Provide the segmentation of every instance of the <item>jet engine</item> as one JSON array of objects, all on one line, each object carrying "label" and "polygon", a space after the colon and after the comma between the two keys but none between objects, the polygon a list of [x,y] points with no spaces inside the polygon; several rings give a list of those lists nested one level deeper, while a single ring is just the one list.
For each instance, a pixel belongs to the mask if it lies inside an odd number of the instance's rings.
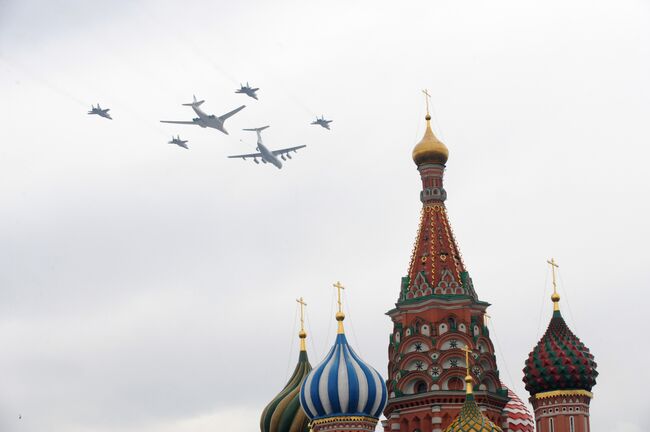
[{"label": "jet engine", "polygon": [[259,164],[259,162],[256,157],[255,159],[254,157],[253,161],[257,164]]},{"label": "jet engine", "polygon": [[288,153],[286,155],[287,158],[292,159],[291,155]]},{"label": "jet engine", "polygon": [[281,158],[282,160],[286,161],[285,155],[283,154],[282,153]]}]

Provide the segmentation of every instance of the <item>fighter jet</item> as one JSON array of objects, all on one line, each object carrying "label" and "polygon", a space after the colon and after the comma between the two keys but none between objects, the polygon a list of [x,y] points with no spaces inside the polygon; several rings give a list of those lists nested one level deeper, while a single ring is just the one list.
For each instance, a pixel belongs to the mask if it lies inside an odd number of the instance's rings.
[{"label": "fighter jet", "polygon": [[173,137],[172,135],[172,140],[167,143],[169,144],[173,144],[177,145],[186,149],[190,149],[189,148],[186,143],[189,141],[185,140],[181,140],[178,134],[177,137]]},{"label": "fighter jet", "polygon": [[91,111],[88,112],[89,115],[98,115],[105,118],[113,120],[112,119],[112,117],[107,112],[111,110],[109,109],[102,109],[99,104],[98,104],[96,108],[92,104],[91,107]]},{"label": "fighter jet", "polygon": [[240,84],[240,89],[236,90],[235,93],[241,94],[245,94],[250,97],[256,100],[258,100],[256,93],[259,89],[260,88],[251,88],[248,82],[247,81],[246,86]]},{"label": "fighter jet", "polygon": [[186,106],[190,106],[194,110],[198,117],[192,119],[192,121],[160,121],[164,123],[198,125],[203,128],[207,128],[207,127],[216,129],[228,135],[227,131],[224,127],[224,121],[245,108],[245,104],[227,113],[217,117],[217,116],[208,114],[201,110],[200,107],[205,101],[204,100],[198,101],[194,95],[193,102],[181,105]]},{"label": "fighter jet", "polygon": [[290,154],[292,152],[297,153],[297,150],[306,147],[306,145],[297,146],[278,150],[270,150],[265,146],[263,144],[261,136],[261,131],[269,127],[268,125],[263,127],[248,129],[242,129],[245,131],[253,131],[257,133],[257,147],[256,149],[259,153],[228,156],[228,158],[240,158],[244,160],[247,158],[253,158],[254,163],[259,164],[258,157],[264,164],[271,163],[279,169],[282,169],[282,163],[278,158],[278,156],[285,161],[292,158]]},{"label": "fighter jet", "polygon": [[326,129],[330,130],[329,122],[330,123],[334,121],[332,120],[326,120],[323,115],[321,118],[319,118],[317,117],[315,121],[310,124],[313,125],[319,125]]}]

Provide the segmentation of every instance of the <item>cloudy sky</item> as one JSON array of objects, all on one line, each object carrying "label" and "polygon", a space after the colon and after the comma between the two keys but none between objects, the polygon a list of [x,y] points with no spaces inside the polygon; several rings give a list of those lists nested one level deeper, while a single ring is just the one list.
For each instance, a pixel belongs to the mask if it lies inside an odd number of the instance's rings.
[{"label": "cloudy sky", "polygon": [[[390,320],[383,314],[392,307],[407,269],[419,217],[419,177],[409,153],[424,131],[422,87],[431,89],[435,131],[450,149],[446,178],[450,220],[481,299],[491,302],[492,330],[502,377],[524,399],[521,367],[551,317],[549,269],[544,260],[554,255],[560,264],[561,306],[569,325],[594,352],[600,373],[591,410],[593,431],[636,432],[649,430],[647,319],[650,173],[647,167],[650,108],[650,3],[646,1],[372,1],[208,1],[204,2],[0,0],[0,429],[4,432],[160,432],[255,431],[262,408],[282,387],[297,357],[296,296],[308,301],[309,356],[316,364],[334,339],[333,281],[344,281],[349,339],[362,357],[385,374]],[[264,136],[270,148],[307,144],[282,170],[225,157],[254,149],[253,135],[240,129],[271,124]],[[245,102],[248,107],[227,122],[231,135],[189,126],[159,124],[159,119],[189,119],[192,93],[206,100],[205,111],[222,114]],[[260,86],[259,102],[233,93],[240,81]],[[113,122],[85,114],[91,103],[111,108]],[[320,113],[335,119],[330,132],[308,123]],[[190,151],[166,143],[176,133],[189,140]]]}]

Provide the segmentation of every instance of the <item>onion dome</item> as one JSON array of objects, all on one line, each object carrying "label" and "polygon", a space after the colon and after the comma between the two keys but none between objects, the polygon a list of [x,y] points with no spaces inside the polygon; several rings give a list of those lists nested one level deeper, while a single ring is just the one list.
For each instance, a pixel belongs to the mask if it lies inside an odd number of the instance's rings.
[{"label": "onion dome", "polygon": [[525,404],[521,400],[512,390],[508,388],[508,393],[509,401],[504,409],[504,414],[506,417],[507,430],[514,432],[534,432],[534,420],[530,412]]},{"label": "onion dome", "polygon": [[326,421],[337,418],[364,417],[372,419],[375,423],[385,407],[387,400],[387,390],[384,380],[376,370],[361,360],[348,343],[343,328],[344,315],[341,310],[339,297],[339,312],[335,315],[338,322],[338,332],[335,343],[323,361],[309,373],[302,386],[300,393],[300,402],[308,417],[317,425],[319,420]]},{"label": "onion dome", "polygon": [[523,380],[531,396],[541,393],[562,390],[578,390],[589,392],[596,383],[597,371],[593,356],[588,349],[568,327],[559,310],[559,303],[560,297],[555,288],[555,274],[554,277],[554,292],[551,298],[554,304],[554,310],[552,318],[546,331],[537,345],[529,355],[523,370],[524,374]]},{"label": "onion dome", "polygon": [[468,371],[467,375],[465,378],[467,391],[465,401],[458,416],[445,430],[445,432],[502,432],[502,429],[489,420],[481,411],[474,398],[472,387],[472,378]]},{"label": "onion dome", "polygon": [[414,148],[412,154],[413,159],[416,165],[429,164],[438,164],[443,165],[447,162],[449,154],[449,149],[434,135],[430,124],[431,116],[427,113],[426,118],[426,128],[425,133],[422,139]]},{"label": "onion dome", "polygon": [[[261,432],[308,432],[308,427],[309,421],[304,412],[300,407],[299,394],[301,385],[312,368],[307,356],[305,340],[307,335],[303,325],[299,333],[300,343],[300,350],[298,362],[290,379],[282,390],[265,408],[262,413],[260,421],[260,426]],[[302,308],[305,304],[301,298],[299,302],[301,303],[301,322],[303,322],[303,317]]]}]

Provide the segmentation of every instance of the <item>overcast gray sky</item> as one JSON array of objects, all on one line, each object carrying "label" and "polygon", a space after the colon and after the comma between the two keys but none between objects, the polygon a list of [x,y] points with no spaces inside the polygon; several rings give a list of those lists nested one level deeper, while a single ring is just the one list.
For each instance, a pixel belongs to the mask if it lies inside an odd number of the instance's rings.
[{"label": "overcast gray sky", "polygon": [[[649,431],[647,345],[649,211],[650,7],[648,1],[348,1],[124,2],[0,0],[0,429],[4,432],[161,432],[254,431],[262,408],[280,390],[297,358],[296,296],[308,301],[310,359],[316,364],[334,339],[333,280],[344,281],[349,340],[362,357],[385,375],[390,321],[384,314],[397,298],[401,277],[406,273],[419,218],[419,177],[409,154],[424,130],[422,87],[431,89],[435,131],[451,150],[445,178],[451,223],[480,298],[491,302],[492,334],[503,380],[525,400],[521,368],[551,318],[550,279],[545,259],[554,256],[560,265],[562,308],[569,325],[594,352],[600,373],[591,410],[593,431],[634,432]],[[240,128],[268,125],[264,139],[271,148],[307,144],[282,170],[226,158],[228,154],[253,151],[254,138]],[[227,122],[231,136],[190,126],[161,125],[158,120],[192,118],[186,103],[194,94],[206,100],[205,111],[221,114],[245,102],[248,107]],[[233,93],[240,81],[260,86],[259,102]],[[92,102],[111,108],[113,122],[85,114]],[[308,124],[320,113],[335,119],[330,132]],[[176,133],[190,140],[190,151],[165,144]]]}]

